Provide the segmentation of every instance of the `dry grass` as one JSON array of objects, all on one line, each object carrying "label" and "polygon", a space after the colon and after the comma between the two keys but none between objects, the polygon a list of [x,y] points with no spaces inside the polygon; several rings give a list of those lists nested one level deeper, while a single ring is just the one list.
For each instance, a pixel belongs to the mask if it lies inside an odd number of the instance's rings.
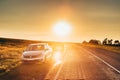
[{"label": "dry grass", "polygon": [[22,48],[18,48],[16,44],[16,48],[15,46],[10,46],[12,47],[8,46],[3,45],[5,46],[0,46],[0,75],[4,74],[4,73],[8,72],[12,69],[19,65],[20,61],[21,54],[24,49],[24,47]]},{"label": "dry grass", "polygon": [[87,46],[92,47],[104,49],[115,52],[120,53],[120,46],[114,46],[102,45],[98,45],[86,44],[82,44],[83,46]]}]

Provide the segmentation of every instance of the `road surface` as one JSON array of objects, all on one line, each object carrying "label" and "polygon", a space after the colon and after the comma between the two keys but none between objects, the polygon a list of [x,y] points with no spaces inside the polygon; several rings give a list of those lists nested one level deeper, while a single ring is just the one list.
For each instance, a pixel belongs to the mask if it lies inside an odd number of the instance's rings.
[{"label": "road surface", "polygon": [[66,45],[68,46],[65,51],[64,59],[63,59],[61,64],[56,65],[48,63],[44,64],[22,64],[12,71],[4,76],[1,77],[0,80],[35,80],[120,80],[120,54],[109,51],[103,49],[95,48],[86,47],[77,45]]}]

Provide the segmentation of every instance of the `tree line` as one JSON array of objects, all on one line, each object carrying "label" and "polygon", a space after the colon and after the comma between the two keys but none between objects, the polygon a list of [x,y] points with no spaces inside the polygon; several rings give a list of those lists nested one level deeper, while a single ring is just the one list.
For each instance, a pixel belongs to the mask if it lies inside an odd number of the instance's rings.
[{"label": "tree line", "polygon": [[120,46],[120,41],[119,40],[115,40],[106,38],[102,41],[94,39],[89,40],[89,42],[85,41],[83,41],[84,45],[86,43],[92,44],[103,45],[109,45],[113,46],[111,45],[116,46]]}]

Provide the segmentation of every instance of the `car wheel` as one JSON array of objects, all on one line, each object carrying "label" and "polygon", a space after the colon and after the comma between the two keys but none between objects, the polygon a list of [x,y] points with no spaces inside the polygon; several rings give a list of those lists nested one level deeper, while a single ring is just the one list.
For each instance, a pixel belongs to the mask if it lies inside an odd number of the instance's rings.
[{"label": "car wheel", "polygon": [[47,56],[45,56],[42,61],[44,63],[46,63],[47,62],[46,57]]}]

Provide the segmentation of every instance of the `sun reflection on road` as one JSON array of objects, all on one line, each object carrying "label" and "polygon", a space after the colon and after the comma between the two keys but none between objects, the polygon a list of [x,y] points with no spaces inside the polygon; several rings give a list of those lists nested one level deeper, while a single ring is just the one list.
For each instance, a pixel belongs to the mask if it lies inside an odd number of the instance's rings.
[{"label": "sun reflection on road", "polygon": [[62,61],[58,61],[53,65],[56,66],[62,63]]},{"label": "sun reflection on road", "polygon": [[61,56],[62,58],[61,54],[62,53],[58,51],[56,52],[55,53],[53,57],[55,62],[54,66],[56,66],[62,63]]}]

